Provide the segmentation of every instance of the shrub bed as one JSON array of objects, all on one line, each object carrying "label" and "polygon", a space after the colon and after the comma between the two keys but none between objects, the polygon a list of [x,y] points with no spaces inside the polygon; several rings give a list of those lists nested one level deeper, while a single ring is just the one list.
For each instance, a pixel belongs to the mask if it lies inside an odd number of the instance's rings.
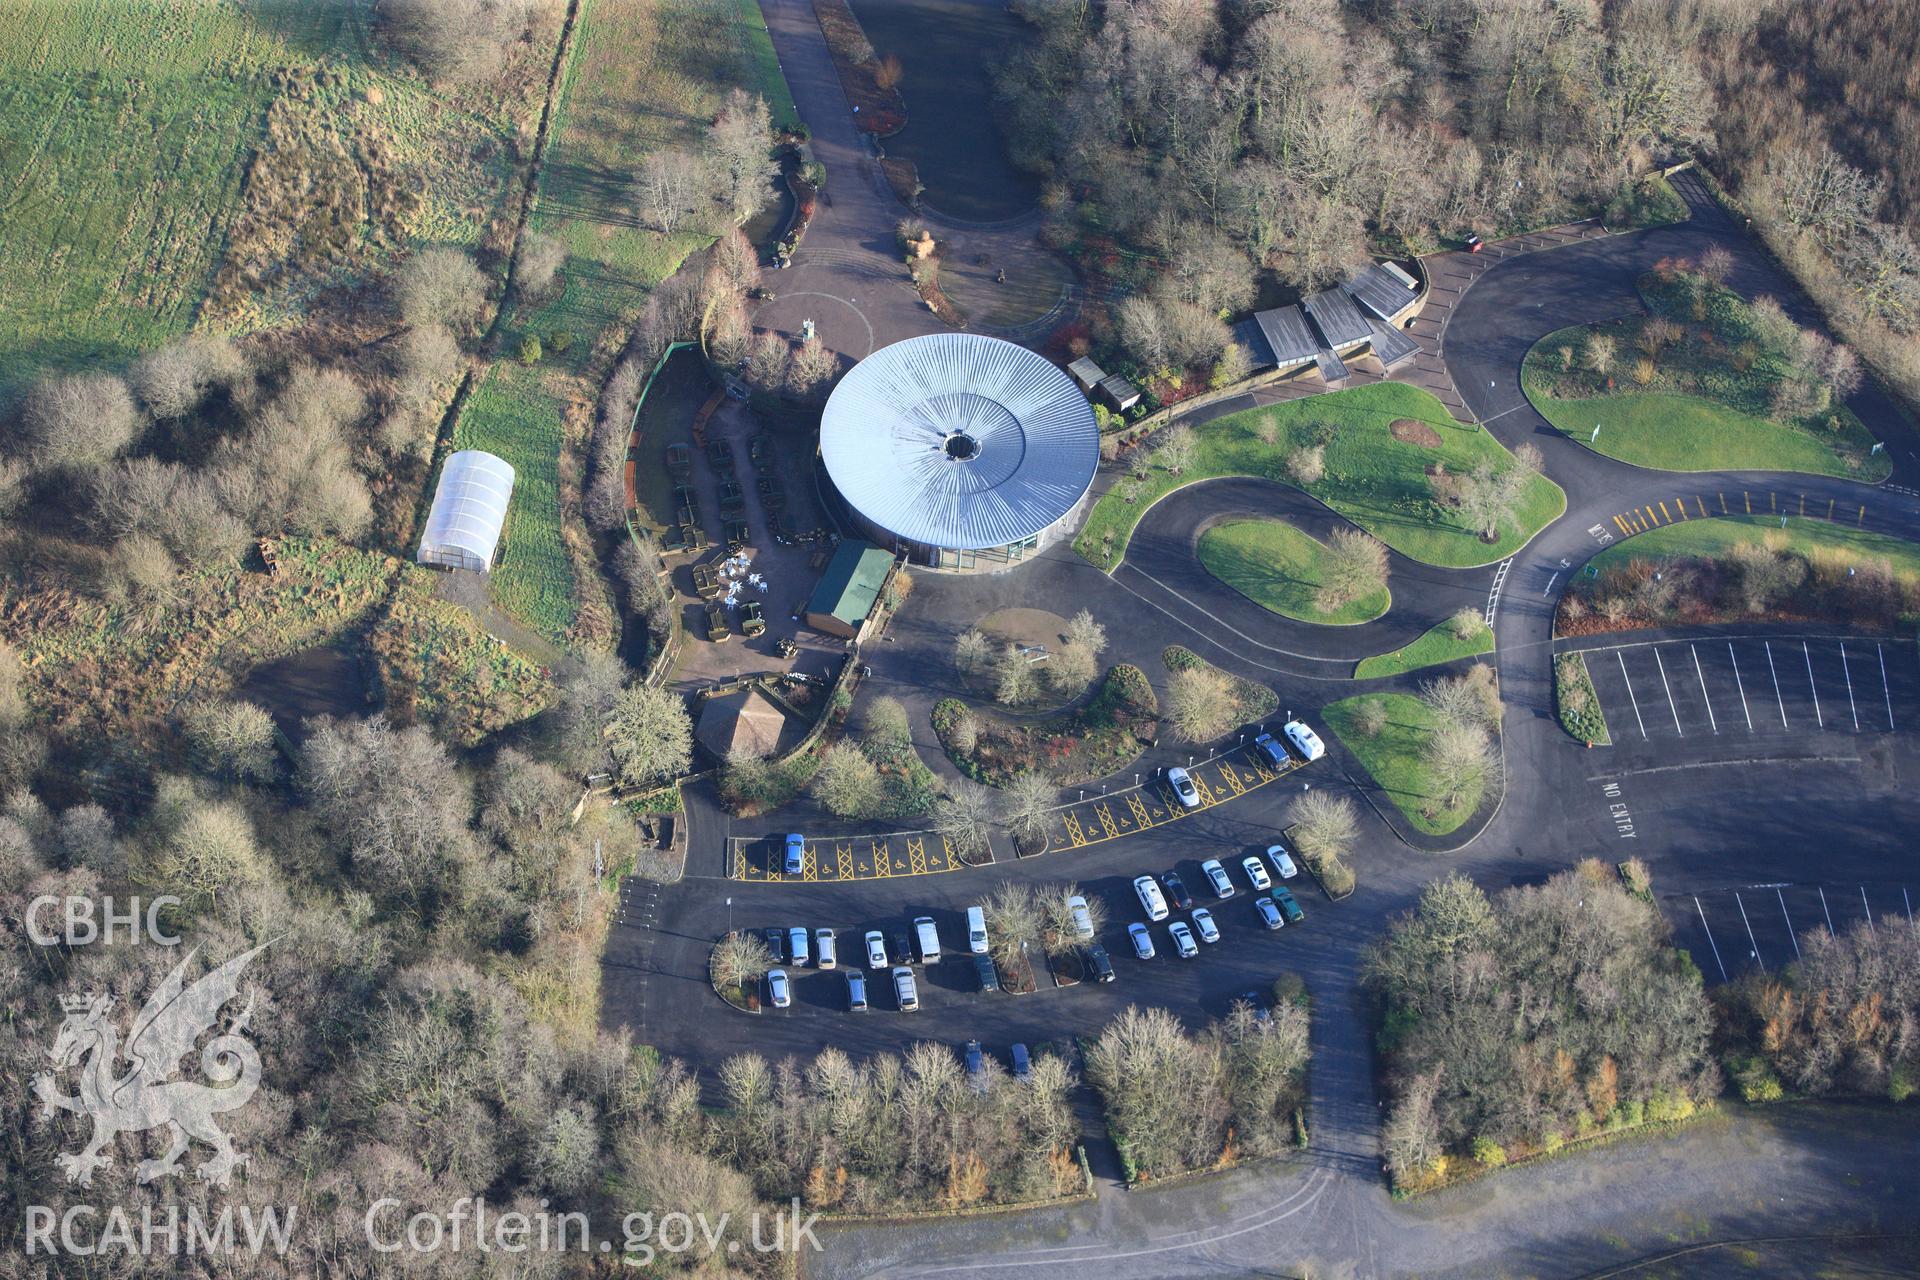
[{"label": "shrub bed", "polygon": [[[1005,786],[1017,773],[1042,771],[1062,786],[1074,785],[1109,775],[1138,757],[1158,734],[1158,700],[1143,671],[1127,663],[1109,668],[1092,700],[1084,707],[1029,722],[1011,720],[984,709],[973,709],[959,699],[947,698],[936,703],[931,714],[932,725],[953,764],[968,776],[992,786]],[[970,721],[975,735],[972,747],[966,750],[963,723]]]}]

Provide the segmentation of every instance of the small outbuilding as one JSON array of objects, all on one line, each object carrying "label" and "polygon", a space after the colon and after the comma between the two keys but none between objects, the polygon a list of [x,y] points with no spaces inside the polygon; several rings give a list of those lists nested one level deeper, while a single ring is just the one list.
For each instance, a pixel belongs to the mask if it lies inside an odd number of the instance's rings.
[{"label": "small outbuilding", "polygon": [[818,582],[806,608],[805,619],[808,626],[818,631],[848,639],[855,638],[871,613],[883,587],[893,562],[891,554],[868,542],[849,540],[840,544]]},{"label": "small outbuilding", "polygon": [[515,470],[500,457],[481,451],[467,450],[453,453],[444,464],[417,553],[418,563],[444,568],[489,572],[500,537],[515,481]]},{"label": "small outbuilding", "polygon": [[717,757],[724,760],[741,754],[764,758],[776,750],[786,719],[785,714],[757,689],[750,688],[706,699],[695,730],[695,738]]},{"label": "small outbuilding", "polygon": [[1100,398],[1115,412],[1124,412],[1140,402],[1141,393],[1129,380],[1115,373],[1100,380],[1097,387]]},{"label": "small outbuilding", "polygon": [[1102,368],[1090,357],[1081,357],[1071,362],[1067,367],[1067,371],[1084,392],[1091,394],[1094,390],[1107,376]]}]

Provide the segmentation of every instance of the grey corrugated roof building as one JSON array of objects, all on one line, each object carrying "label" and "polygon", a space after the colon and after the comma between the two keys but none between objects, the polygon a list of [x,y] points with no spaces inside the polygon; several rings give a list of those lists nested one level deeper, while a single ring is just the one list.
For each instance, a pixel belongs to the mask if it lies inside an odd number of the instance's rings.
[{"label": "grey corrugated roof building", "polygon": [[829,398],[821,423],[821,454],[832,481],[876,542],[937,568],[985,568],[1018,560],[1052,538],[1083,503],[1099,460],[1098,432],[1091,406],[1062,371],[1038,354],[1006,341],[971,333],[938,333],[897,342],[872,353],[845,376]]}]

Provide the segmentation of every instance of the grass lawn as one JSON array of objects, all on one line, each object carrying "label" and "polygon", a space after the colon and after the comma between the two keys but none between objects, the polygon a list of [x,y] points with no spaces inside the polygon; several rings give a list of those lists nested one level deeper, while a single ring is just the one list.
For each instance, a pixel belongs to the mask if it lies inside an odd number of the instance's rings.
[{"label": "grass lawn", "polygon": [[768,103],[774,128],[778,131],[796,130],[802,122],[770,37],[759,0],[733,0],[737,15],[735,26],[736,38],[753,73],[753,86]]},{"label": "grass lawn", "polygon": [[[1434,722],[1431,711],[1416,696],[1399,693],[1380,693],[1347,698],[1323,708],[1325,720],[1414,827],[1429,835],[1446,835],[1458,829],[1479,809],[1482,797],[1478,791],[1471,792],[1455,810],[1443,808],[1420,757]],[[1378,734],[1368,738],[1357,731],[1356,717],[1360,704],[1377,699],[1387,711],[1387,724]]]},{"label": "grass lawn", "polygon": [[1920,583],[1920,544],[1851,526],[1812,518],[1788,517],[1783,529],[1779,516],[1733,516],[1690,521],[1657,527],[1614,544],[1593,557],[1589,564],[1601,573],[1636,559],[1657,560],[1691,557],[1714,559],[1725,556],[1736,543],[1765,541],[1770,546],[1809,557],[1822,553],[1890,561],[1895,578],[1906,584]]},{"label": "grass lawn", "polygon": [[[1776,407],[1775,392],[1800,385],[1794,360],[1782,352],[1751,304],[1734,292],[1693,275],[1655,271],[1638,281],[1648,313],[1592,326],[1574,326],[1545,336],[1529,353],[1523,365],[1522,386],[1537,409],[1554,427],[1598,452],[1635,465],[1670,471],[1741,469],[1774,470],[1879,481],[1892,471],[1888,457],[1871,453],[1875,438],[1845,404],[1835,401],[1819,408],[1810,398],[1791,411]],[[1590,339],[1597,334],[1613,339],[1616,354],[1606,376],[1586,366]],[[1650,357],[1642,341],[1653,324],[1669,325],[1672,337]]]},{"label": "grass lawn", "polygon": [[[1284,465],[1292,448],[1325,441],[1325,475],[1304,489],[1399,552],[1419,561],[1449,567],[1469,567],[1505,559],[1566,508],[1565,493],[1545,477],[1533,477],[1514,523],[1502,528],[1498,542],[1486,543],[1455,512],[1435,501],[1425,467],[1438,462],[1453,474],[1463,474],[1485,457],[1503,464],[1512,456],[1487,431],[1455,422],[1438,400],[1426,391],[1400,383],[1389,382],[1243,411],[1193,428],[1197,443],[1192,467],[1176,476],[1155,467],[1143,482],[1124,477],[1096,502],[1074,546],[1083,557],[1109,573],[1120,562],[1134,527],[1151,503],[1184,485],[1215,477],[1249,475],[1291,484]],[[1395,439],[1389,426],[1402,417],[1426,424],[1441,437],[1437,448]],[[1258,434],[1271,427],[1276,442],[1268,445]]]},{"label": "grass lawn", "polygon": [[496,363],[469,398],[455,431],[455,449],[481,449],[505,459],[515,470],[514,487],[500,549],[491,574],[494,598],[513,615],[556,642],[563,642],[576,616],[575,579],[560,529],[558,461],[563,422],[540,369],[503,361]]},{"label": "grass lawn", "polygon": [[1369,621],[1385,613],[1391,602],[1386,586],[1331,610],[1322,610],[1315,599],[1330,570],[1327,546],[1285,522],[1274,520],[1243,520],[1215,526],[1201,535],[1197,554],[1204,567],[1219,580],[1270,611],[1304,622],[1331,625],[1350,625]]},{"label": "grass lawn", "polygon": [[1492,652],[1495,646],[1492,630],[1483,624],[1465,640],[1459,639],[1450,620],[1436,625],[1415,640],[1397,650],[1363,659],[1355,666],[1354,679],[1369,679],[1396,675],[1455,660]]}]

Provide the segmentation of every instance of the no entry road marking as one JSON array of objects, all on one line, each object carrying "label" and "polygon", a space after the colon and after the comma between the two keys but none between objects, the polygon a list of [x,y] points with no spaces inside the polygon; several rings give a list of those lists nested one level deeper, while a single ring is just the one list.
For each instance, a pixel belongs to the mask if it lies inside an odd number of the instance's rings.
[{"label": "no entry road marking", "polygon": [[1636,715],[1636,719],[1644,740],[1647,736],[1643,720],[1637,704],[1637,699],[1625,666],[1623,654],[1620,650],[1616,650],[1616,656]]},{"label": "no entry road marking", "polygon": [[1744,695],[1744,687],[1739,672],[1733,645],[1731,640],[1728,645],[1730,659],[1736,679],[1736,685],[1739,692],[1742,708],[1750,734],[1753,730],[1750,711]]},{"label": "no entry road marking", "polygon": [[1697,648],[1690,644],[1690,648],[1696,667],[1696,671],[1708,713],[1713,733],[1717,735],[1717,718],[1712,710],[1711,701],[1704,679],[1704,675],[1697,652]]},{"label": "no entry road marking", "polygon": [[1663,688],[1669,700],[1670,708],[1678,735],[1685,736],[1677,712],[1677,707],[1674,701],[1658,648],[1654,649],[1657,664],[1663,683]]}]

